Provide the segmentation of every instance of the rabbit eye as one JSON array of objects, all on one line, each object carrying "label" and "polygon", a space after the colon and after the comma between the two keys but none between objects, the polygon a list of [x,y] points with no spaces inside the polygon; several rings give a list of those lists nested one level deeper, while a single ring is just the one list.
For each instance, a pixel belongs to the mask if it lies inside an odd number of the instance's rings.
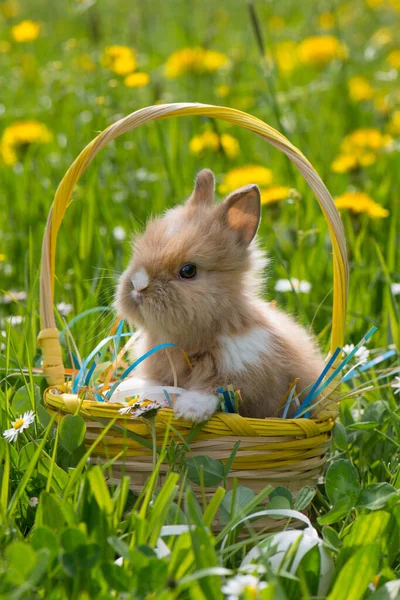
[{"label": "rabbit eye", "polygon": [[190,263],[182,266],[179,272],[179,278],[184,279],[192,279],[196,276],[197,270],[196,265]]}]

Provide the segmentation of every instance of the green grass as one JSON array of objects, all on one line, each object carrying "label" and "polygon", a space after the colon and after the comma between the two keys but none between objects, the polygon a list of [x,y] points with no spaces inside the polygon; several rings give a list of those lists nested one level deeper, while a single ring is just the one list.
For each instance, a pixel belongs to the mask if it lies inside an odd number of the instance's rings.
[{"label": "green grass", "polygon": [[[334,174],[330,166],[345,135],[363,126],[389,132],[392,113],[400,108],[397,79],[386,58],[398,45],[399,14],[387,3],[375,10],[363,1],[307,3],[284,0],[278,4],[255,1],[256,19],[261,37],[257,40],[245,0],[219,4],[209,0],[135,3],[105,1],[79,2],[22,1],[18,17],[0,17],[0,40],[10,40],[11,50],[0,55],[0,133],[13,122],[31,118],[45,123],[54,135],[51,144],[30,146],[15,166],[0,165],[0,292],[27,291],[26,300],[0,304],[1,329],[6,331],[0,356],[0,418],[3,431],[24,410],[34,409],[38,418],[14,445],[0,440],[0,598],[222,598],[221,585],[230,575],[217,569],[235,570],[256,540],[249,527],[250,541],[242,542],[234,523],[257,509],[259,498],[244,506],[232,502],[221,478],[219,490],[208,506],[198,506],[186,475],[185,458],[168,451],[170,474],[160,490],[155,474],[141,498],[132,497],[127,479],[107,489],[107,466],[92,466],[78,435],[85,431],[81,422],[72,441],[51,425],[42,403],[44,380],[31,371],[41,363],[36,338],[39,331],[39,263],[44,226],[56,187],[72,161],[96,133],[122,116],[154,102],[194,101],[221,104],[248,111],[285,133],[312,162],[334,197],[352,188],[364,191],[391,212],[389,218],[377,220],[343,211],[351,271],[346,343],[356,343],[373,324],[379,328],[369,345],[374,355],[400,344],[399,296],[392,295],[391,284],[400,281],[400,200],[398,136],[391,151],[381,153],[373,165],[348,174]],[[129,259],[129,233],[143,226],[148,216],[182,201],[191,190],[196,171],[212,166],[218,181],[231,167],[257,163],[272,168],[276,183],[297,189],[301,199],[264,207],[260,237],[271,258],[268,296],[312,326],[323,349],[328,349],[331,319],[332,285],[331,251],[325,223],[312,193],[284,156],[247,132],[207,119],[186,117],[147,125],[118,139],[101,152],[77,186],[58,238],[55,299],[74,305],[67,321],[97,306],[110,307],[117,278]],[[399,577],[400,409],[390,385],[400,366],[394,357],[345,386],[324,476],[314,497],[308,496],[308,512],[336,566],[328,598],[333,600],[375,597],[367,586],[379,574],[379,587]],[[260,45],[273,55],[279,42],[323,33],[334,34],[349,47],[349,59],[319,68],[297,66],[288,77],[260,57]],[[187,46],[203,46],[228,54],[230,67],[204,76],[190,74],[175,80],[165,78],[163,66],[171,52]],[[318,556],[310,555],[293,580],[284,569],[279,575],[270,571],[267,560],[263,598],[310,598],[316,595],[314,571],[318,569]],[[99,60],[105,45],[126,44],[138,50],[139,70],[150,73],[150,84],[142,89],[126,88],[121,77],[100,67]],[[196,157],[189,152],[189,139],[208,128],[230,133],[240,141],[240,155],[231,161],[221,151]],[[70,328],[82,356],[86,356],[109,329],[114,318],[111,311],[89,313]],[[38,40],[21,45],[12,41],[11,26],[25,18],[42,23]],[[369,79],[375,91],[372,100],[355,104],[349,97],[347,80],[357,74]],[[171,553],[160,560],[154,552],[162,526],[176,523],[194,526],[183,534],[164,538]],[[292,276],[312,283],[311,294],[274,293],[275,280]],[[371,38],[380,28],[389,28],[394,39],[386,45],[375,47]],[[278,507],[297,506],[284,490],[265,490],[265,496],[275,494]],[[320,30],[318,15],[330,11],[337,17],[333,31]],[[89,73],[76,64],[82,54],[91,56],[97,67]],[[227,538],[210,531],[211,522],[222,518]],[[127,239],[118,242],[112,234],[116,226],[124,227]],[[374,100],[386,96],[387,113],[377,111]],[[227,97],[221,100],[216,91],[221,84],[230,87]],[[23,316],[22,324],[13,326],[5,318]],[[270,20],[277,15],[285,21],[281,30]],[[40,498],[37,508],[28,504],[32,496]],[[113,565],[123,555],[123,568]],[[66,323],[58,317],[60,331]]]}]

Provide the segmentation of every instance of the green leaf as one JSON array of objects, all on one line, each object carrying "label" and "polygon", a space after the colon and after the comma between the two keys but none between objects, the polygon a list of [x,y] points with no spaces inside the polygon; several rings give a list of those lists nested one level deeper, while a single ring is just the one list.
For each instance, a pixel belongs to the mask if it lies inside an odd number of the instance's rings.
[{"label": "green leaf", "polygon": [[333,439],[336,446],[339,450],[345,451],[347,448],[348,443],[346,429],[341,422],[337,422],[336,423],[333,430]]},{"label": "green leaf", "polygon": [[343,459],[339,459],[330,466],[327,472],[325,486],[327,495],[329,499],[334,506],[340,501],[346,499],[349,506],[353,506],[356,504],[360,491],[360,485],[358,473],[355,467],[348,461]]},{"label": "green leaf", "polygon": [[34,442],[30,442],[24,446],[20,451],[18,459],[18,471],[25,471],[28,465],[31,461],[34,455],[36,446],[35,446]]},{"label": "green leaf", "polygon": [[104,578],[110,587],[114,590],[118,592],[126,592],[131,591],[131,583],[130,578],[123,568],[113,563],[104,563],[101,567],[101,571]]},{"label": "green leaf", "polygon": [[295,575],[299,577],[303,581],[306,588],[311,596],[316,596],[318,593],[321,569],[321,558],[319,546],[316,544],[309,550],[305,554],[302,558],[296,571]]},{"label": "green leaf", "polygon": [[107,538],[107,540],[110,545],[119,556],[124,558],[128,560],[130,559],[129,548],[129,546],[123,541],[117,537],[113,536],[111,536]]},{"label": "green leaf", "polygon": [[46,526],[53,530],[58,531],[64,528],[66,521],[65,515],[60,502],[56,496],[50,493],[43,491],[40,496],[35,521],[36,526]]},{"label": "green leaf", "polygon": [[76,528],[67,528],[62,532],[60,540],[62,547],[65,552],[69,553],[73,552],[80,546],[84,546],[86,543],[86,538],[84,534],[80,529]]},{"label": "green leaf", "polygon": [[333,528],[328,526],[324,526],[322,529],[322,536],[325,542],[332,548],[337,551],[341,549],[342,543],[337,532]]},{"label": "green leaf", "polygon": [[201,485],[200,468],[201,466],[203,469],[203,479],[205,487],[213,487],[218,485],[225,477],[225,470],[224,465],[221,461],[209,458],[208,456],[196,456],[188,459],[185,463],[187,470],[187,476],[189,480],[198,485]]},{"label": "green leaf", "polygon": [[285,497],[288,499],[291,509],[293,506],[293,497],[291,491],[287,488],[283,486],[277,486],[273,491],[270,496],[270,500],[271,499],[276,496]]},{"label": "green leaf", "polygon": [[84,419],[79,415],[66,414],[62,419],[60,425],[60,439],[64,447],[71,453],[79,447],[83,443],[86,432],[86,425]]},{"label": "green leaf", "polygon": [[[268,504],[266,508],[269,510],[271,509],[278,510],[284,509],[286,510],[291,508],[290,502],[289,501],[287,497],[283,496],[275,496],[269,500]],[[269,515],[268,519],[269,518],[270,518],[274,520],[278,520],[282,519],[282,516]]]},{"label": "green leaf", "polygon": [[389,553],[389,544],[392,538],[397,541],[393,525],[390,514],[384,511],[377,511],[367,514],[360,515],[352,524],[348,534],[344,537],[342,548],[339,554],[337,562],[338,569],[347,562],[352,555],[361,547],[374,545],[381,553]]},{"label": "green leaf", "polygon": [[[236,517],[248,504],[255,496],[254,492],[249,488],[242,486],[238,486],[235,491],[231,490],[226,493],[221,503],[219,517],[220,523],[224,525],[228,523],[232,517]],[[234,496],[234,504],[232,507],[233,498]]]},{"label": "green leaf", "polygon": [[299,490],[299,491],[296,495],[294,501],[294,507],[293,505],[294,510],[303,511],[310,503],[313,499],[316,493],[315,489],[309,486],[306,486]]},{"label": "green leaf", "polygon": [[19,541],[15,541],[6,547],[5,554],[7,565],[8,577],[15,583],[22,584],[26,578],[28,574],[34,567],[36,563],[36,559],[35,552],[29,544]]},{"label": "green leaf", "polygon": [[370,582],[378,572],[379,568],[380,548],[374,545],[369,545],[359,549],[346,563],[339,573],[338,576],[334,577],[335,583],[331,592],[328,596],[326,600],[361,600]]},{"label": "green leaf", "polygon": [[372,430],[377,428],[378,427],[378,423],[374,421],[369,421],[365,422],[360,422],[354,423],[348,426],[347,429],[351,431],[357,431]]},{"label": "green leaf", "polygon": [[389,499],[394,496],[398,495],[397,490],[389,484],[384,482],[382,483],[377,483],[369,485],[369,486],[361,491],[357,506],[364,507],[370,510],[378,510],[384,507]]},{"label": "green leaf", "polygon": [[104,475],[99,465],[96,465],[88,471],[87,475],[89,482],[91,490],[100,509],[110,516],[113,511],[113,506],[110,494],[105,480]]},{"label": "green leaf", "polygon": [[32,546],[35,551],[40,551],[38,550],[44,549],[48,550],[52,556],[56,556],[58,552],[58,543],[56,535],[50,528],[46,527],[36,527],[33,531],[29,538]]},{"label": "green leaf", "polygon": [[323,516],[318,518],[317,520],[320,525],[330,525],[336,523],[341,519],[347,514],[350,507],[347,499],[343,497],[343,499],[337,502],[334,507]]},{"label": "green leaf", "polygon": [[33,390],[29,387],[24,385],[17,390],[13,398],[12,403],[12,409],[16,417],[17,416],[23,414],[25,412],[32,410],[36,413],[36,408],[40,401],[40,389],[37,385],[33,385]]}]

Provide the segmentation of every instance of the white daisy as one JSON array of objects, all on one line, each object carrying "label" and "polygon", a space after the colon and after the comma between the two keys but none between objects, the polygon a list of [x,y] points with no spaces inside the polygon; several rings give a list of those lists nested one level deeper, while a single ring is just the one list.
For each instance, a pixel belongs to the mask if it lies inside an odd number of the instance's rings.
[{"label": "white daisy", "polygon": [[116,241],[124,241],[126,238],[126,233],[125,229],[121,226],[115,226],[112,232],[113,236]]},{"label": "white daisy", "polygon": [[396,282],[391,284],[391,291],[393,295],[400,295],[400,283]]},{"label": "white daisy", "polygon": [[245,592],[249,592],[249,596],[255,599],[259,597],[258,592],[265,588],[268,585],[264,582],[260,582],[258,578],[251,574],[243,575],[239,574],[227,581],[222,587],[222,592],[227,596],[227,600],[238,600]]},{"label": "white daisy", "polygon": [[21,432],[26,429],[34,422],[35,416],[34,412],[32,411],[25,412],[23,416],[20,415],[20,417],[12,423],[12,428],[8,429],[3,432],[3,436],[10,442],[14,442],[18,437]]},{"label": "white daisy", "polygon": [[[367,346],[361,346],[356,352],[354,356],[358,363],[364,363],[368,361],[370,351],[365,347]],[[348,344],[344,346],[343,345],[342,352],[343,356],[346,356],[350,354],[354,349],[354,344]]]},{"label": "white daisy", "polygon": [[293,290],[300,293],[308,294],[313,286],[307,281],[303,280],[299,281],[299,280],[295,278],[289,279],[277,279],[275,286],[275,291],[282,292],[292,292]]},{"label": "white daisy", "polygon": [[31,497],[28,503],[30,507],[35,508],[36,508],[39,502],[39,501],[38,497]]},{"label": "white daisy", "polygon": [[398,376],[396,376],[391,384],[391,386],[394,390],[394,394],[399,394],[400,392],[400,377]]},{"label": "white daisy", "polygon": [[61,316],[65,317],[69,315],[73,308],[72,304],[64,303],[66,302],[61,302],[56,305],[57,309],[61,315]]},{"label": "white daisy", "polygon": [[146,394],[142,394],[140,397],[136,396],[123,403],[124,407],[118,410],[119,414],[124,415],[129,415],[134,418],[138,417],[152,410],[157,410],[164,406],[168,406],[167,401],[163,402],[158,402],[151,400],[146,399]]},{"label": "white daisy", "polygon": [[2,296],[0,301],[4,304],[9,304],[13,302],[17,302],[24,301],[27,297],[27,293],[24,291],[9,290]]}]

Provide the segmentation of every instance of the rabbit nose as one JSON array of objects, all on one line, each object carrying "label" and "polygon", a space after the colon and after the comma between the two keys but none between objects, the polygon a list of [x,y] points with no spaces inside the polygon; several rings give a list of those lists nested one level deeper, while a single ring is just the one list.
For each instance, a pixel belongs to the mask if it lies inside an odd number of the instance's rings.
[{"label": "rabbit nose", "polygon": [[142,268],[135,272],[131,278],[131,280],[133,287],[136,292],[140,292],[147,288],[149,283],[149,278],[147,273],[145,269],[143,268]]}]

